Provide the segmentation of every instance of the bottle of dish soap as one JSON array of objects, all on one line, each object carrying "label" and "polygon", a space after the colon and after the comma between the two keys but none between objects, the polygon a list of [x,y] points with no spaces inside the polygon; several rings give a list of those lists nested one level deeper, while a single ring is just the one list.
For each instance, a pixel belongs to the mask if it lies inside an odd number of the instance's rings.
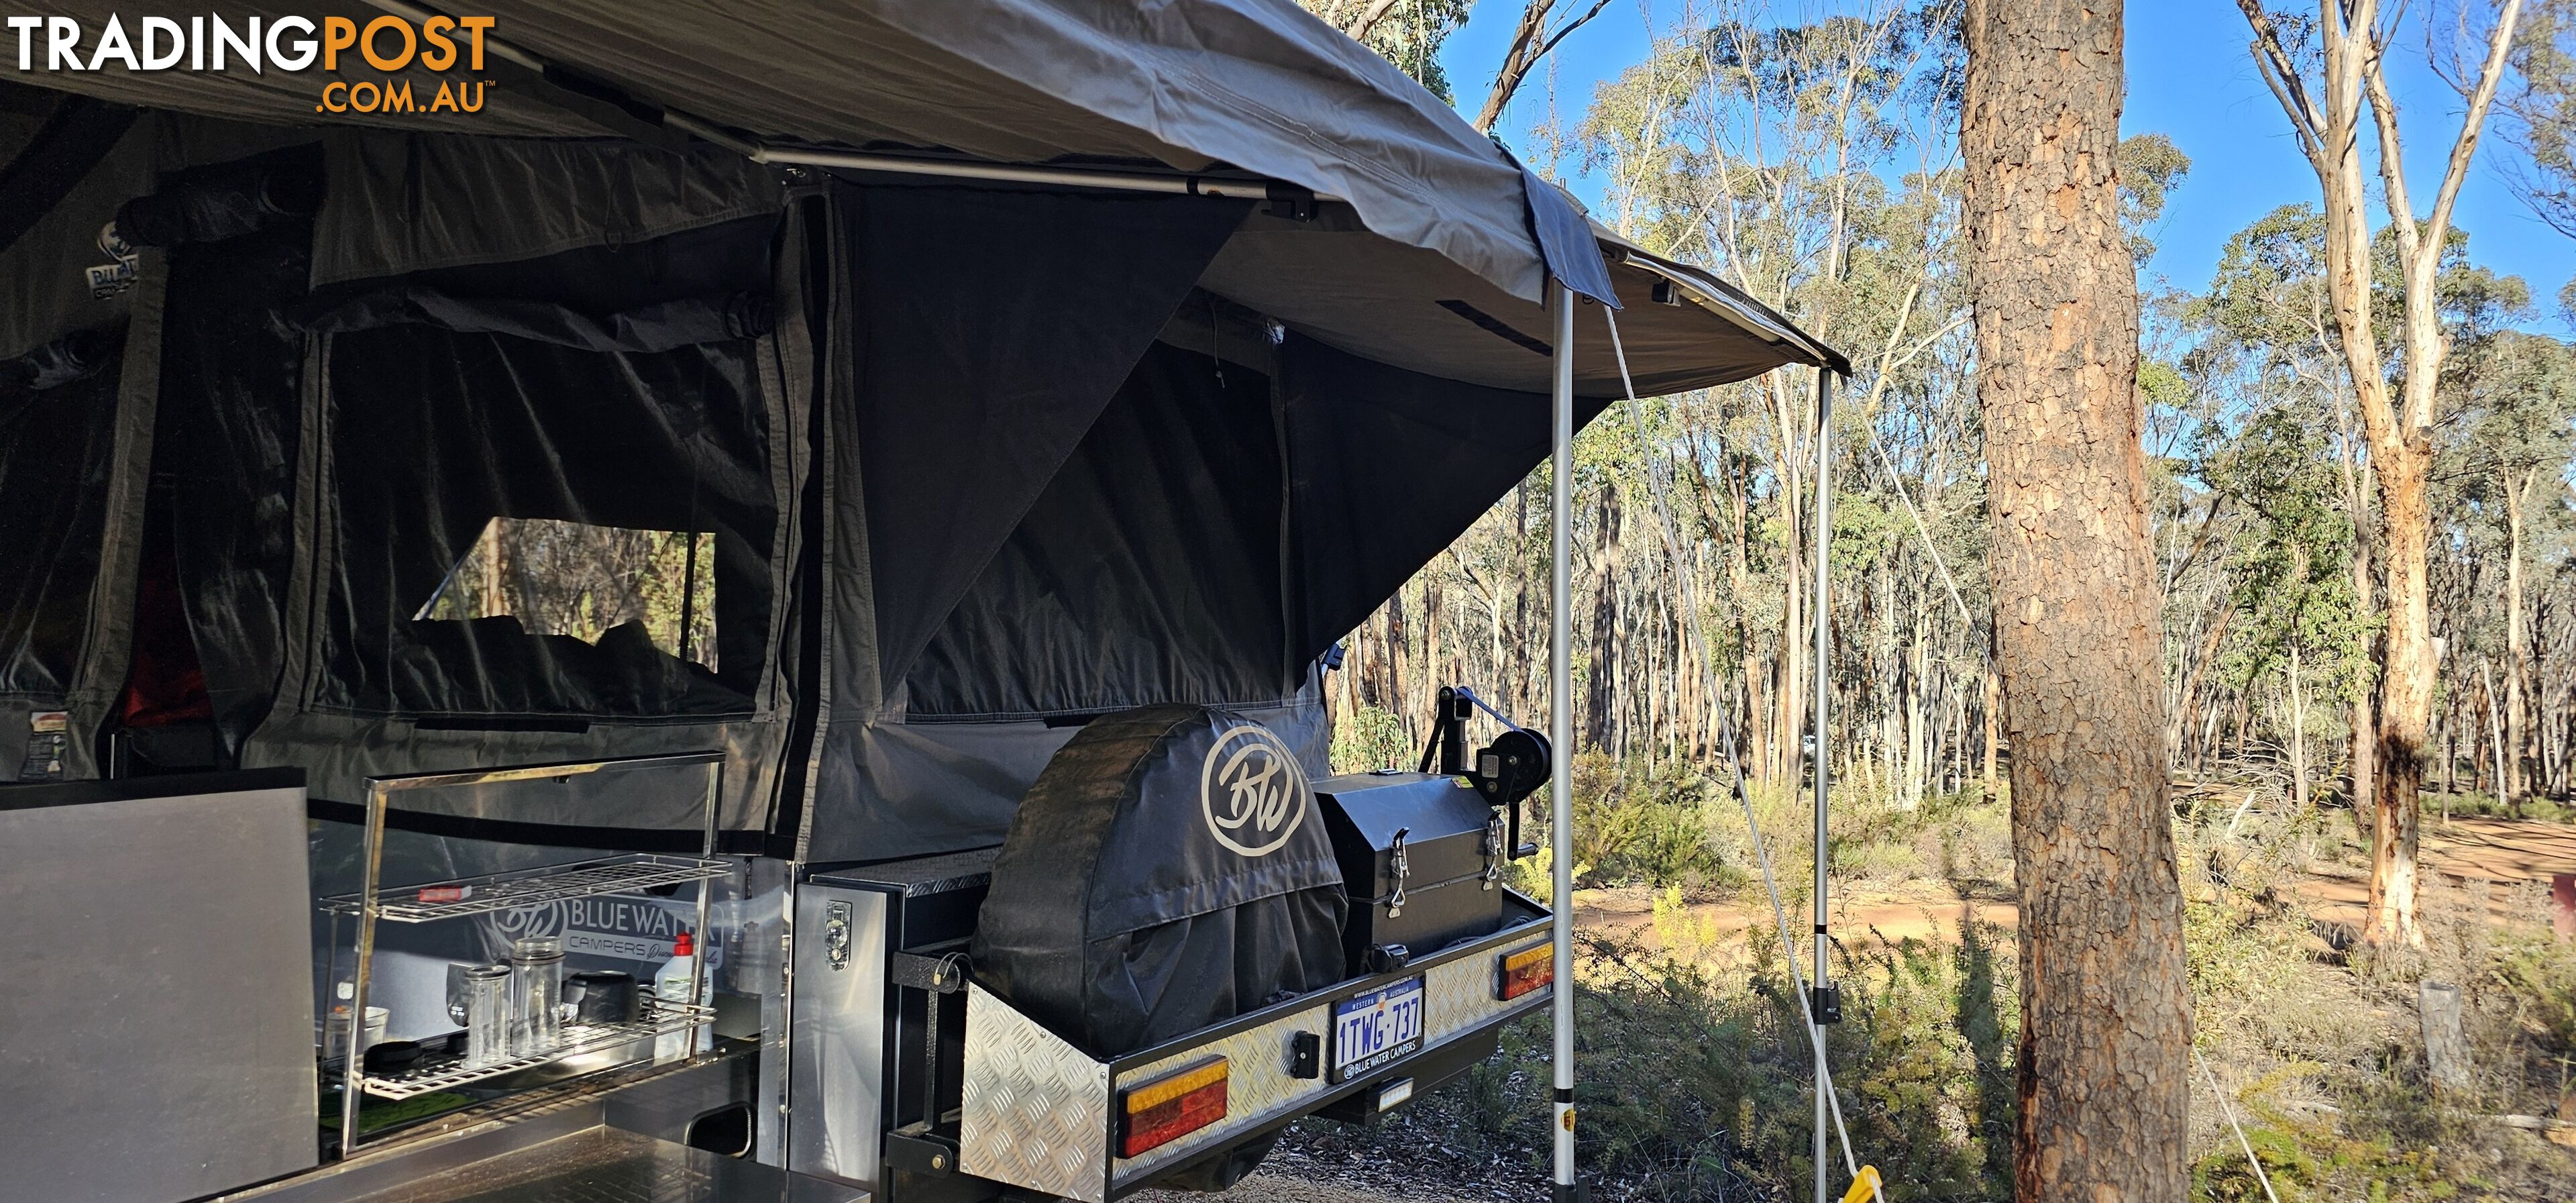
[{"label": "bottle of dish soap", "polygon": [[[660,970],[655,980],[654,991],[656,999],[664,1003],[685,1003],[690,999],[692,978],[698,962],[692,933],[682,930],[674,942],[674,955]],[[656,1037],[655,1058],[657,1062],[677,1060],[689,1056],[698,1037],[705,1029],[701,1027],[666,1033]],[[700,977],[697,1003],[704,1006],[712,999],[712,975],[694,975]]]}]

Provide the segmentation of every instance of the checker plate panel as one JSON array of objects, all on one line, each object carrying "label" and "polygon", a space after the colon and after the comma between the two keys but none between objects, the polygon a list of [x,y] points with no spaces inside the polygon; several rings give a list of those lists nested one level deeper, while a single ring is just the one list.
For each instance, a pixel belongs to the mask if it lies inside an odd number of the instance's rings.
[{"label": "checker plate panel", "polygon": [[[973,1175],[1090,1203],[1104,1203],[1113,1181],[1122,1190],[1191,1156],[1232,1140],[1245,1130],[1305,1108],[1337,1088],[1322,1078],[1290,1077],[1292,1041],[1298,1032],[1330,1033],[1330,1004],[1360,991],[1341,989],[1265,1024],[1181,1049],[1118,1074],[1044,1029],[977,985],[969,984],[959,1169]],[[1116,1084],[1137,1085],[1212,1054],[1229,1058],[1228,1115],[1223,1121],[1132,1159],[1112,1157]],[[1471,1032],[1501,1016],[1534,1010],[1551,998],[1553,985],[1504,1003],[1493,998],[1498,956],[1547,943],[1545,927],[1425,969],[1425,1051]]]},{"label": "checker plate panel", "polygon": [[959,1167],[967,1173],[1091,1203],[1105,1203],[1110,1097],[1108,1068],[1053,1035],[977,985],[969,984],[961,1114]]}]

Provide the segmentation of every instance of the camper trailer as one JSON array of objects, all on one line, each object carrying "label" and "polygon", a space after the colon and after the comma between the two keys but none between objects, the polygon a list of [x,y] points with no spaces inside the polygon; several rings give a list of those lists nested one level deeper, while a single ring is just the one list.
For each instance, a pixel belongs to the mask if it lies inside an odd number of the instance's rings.
[{"label": "camper trailer", "polygon": [[1323,689],[1341,638],[1606,404],[1840,359],[1722,281],[1622,241],[1383,61],[1284,1],[607,4],[512,0],[471,18],[398,3],[307,16],[270,0],[162,21],[167,70],[100,53],[158,7],[64,1],[0,85],[0,910],[21,966],[0,994],[0,1201],[454,1199],[1113,1200],[1150,1185],[1226,1187],[1301,1116],[1366,1122],[1466,1072],[1514,1018],[1551,1005],[1566,960],[1560,918],[1511,886],[1555,740],[1445,689],[1420,770],[1330,777]]}]

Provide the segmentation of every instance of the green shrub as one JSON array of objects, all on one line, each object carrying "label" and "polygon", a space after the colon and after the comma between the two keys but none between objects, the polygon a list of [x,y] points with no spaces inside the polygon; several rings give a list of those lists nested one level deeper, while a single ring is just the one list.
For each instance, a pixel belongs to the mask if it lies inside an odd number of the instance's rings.
[{"label": "green shrub", "polygon": [[2544,938],[2528,937],[2506,942],[2494,961],[2496,984],[2515,1001],[2524,1017],[2536,1028],[2546,1055],[2553,1057],[2576,1057],[2576,948]]},{"label": "green shrub", "polygon": [[1572,767],[1575,860],[1584,885],[1682,886],[1697,889],[1731,886],[1744,878],[1722,860],[1710,839],[1712,805],[1724,798],[1717,785],[1686,765],[1667,760],[1650,769],[1638,760],[1619,764],[1597,750],[1580,754]]},{"label": "green shrub", "polygon": [[[2381,1203],[2431,1203],[2463,1197],[2484,1198],[2492,1186],[2458,1157],[2446,1160],[2439,1155],[2442,1134],[2465,1139],[2473,1134],[2455,1123],[2440,1132],[2423,1093],[2393,1084],[2379,1088],[2338,1123],[2299,1117],[2262,1099],[2261,1092],[2277,1084],[2278,1074],[2250,1088],[2238,1108],[2244,1135],[2282,1203],[2355,1199]],[[2193,1166],[2193,1199],[2223,1203],[2269,1203],[2233,1132],[2206,1152]],[[2396,1126],[2380,1122],[2391,1107],[2410,1113],[2409,1122]],[[2425,1132],[2406,1132],[2407,1127],[2425,1127]]]},{"label": "green shrub", "polygon": [[2561,823],[2576,822],[2576,806],[2539,796],[2523,797],[2514,807],[2507,807],[2492,794],[2465,792],[2444,795],[2428,789],[2422,796],[2422,805],[2427,817],[2446,815],[2454,817],[2509,817]]},{"label": "green shrub", "polygon": [[1401,719],[1387,710],[1371,705],[1363,704],[1335,717],[1329,754],[1331,770],[1337,774],[1357,773],[1395,766],[1412,767],[1415,753],[1408,733]]}]

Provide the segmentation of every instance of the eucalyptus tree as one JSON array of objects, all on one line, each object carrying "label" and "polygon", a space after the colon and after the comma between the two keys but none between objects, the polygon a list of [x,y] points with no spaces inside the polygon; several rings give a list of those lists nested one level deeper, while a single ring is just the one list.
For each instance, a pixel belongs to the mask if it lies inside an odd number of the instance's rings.
[{"label": "eucalyptus tree", "polygon": [[2527,570],[2532,526],[2547,494],[2566,495],[2563,478],[2576,445],[2570,426],[2576,419],[2576,356],[2565,343],[2542,335],[2503,330],[2466,355],[2459,383],[2459,433],[2452,456],[2468,511],[2483,514],[2499,535],[2504,566],[2501,599],[2503,637],[2500,798],[2515,807],[2532,792],[2533,766],[2538,760],[2533,714],[2536,685]]},{"label": "eucalyptus tree", "polygon": [[2320,420],[2325,398],[2316,390],[2300,389],[2262,399],[2258,408],[2231,427],[2210,426],[2197,467],[2202,480],[2248,516],[2218,566],[2228,580],[2232,610],[2248,616],[2229,652],[2227,670],[2240,690],[2251,692],[2278,671],[2289,740],[2290,796],[2295,809],[2304,812],[2311,801],[2310,709],[2320,690],[2336,700],[2357,697],[2372,679],[2369,658],[2373,621],[2359,604],[2352,578],[2343,571],[2356,530],[2344,500],[2336,456],[2329,448],[2330,427]]},{"label": "eucalyptus tree", "polygon": [[2576,238],[2576,0],[2532,0],[2513,42],[2510,61],[2514,76],[2500,99],[2508,136],[2524,153],[2505,165],[2504,177],[2535,214],[2563,234]]},{"label": "eucalyptus tree", "polygon": [[[2312,204],[2280,206],[2229,238],[2206,295],[2193,301],[2187,318],[2202,324],[2218,348],[2231,353],[2211,359],[2239,367],[2238,388],[2300,411],[2331,454],[2333,483],[2350,538],[2342,540],[2352,618],[2366,639],[2375,639],[2377,627],[2371,540],[2374,486],[2326,276],[2324,218]],[[2375,668],[2363,664],[2342,680],[2348,732],[2347,796],[2358,816],[2371,814],[2376,780]]]},{"label": "eucalyptus tree", "polygon": [[1299,0],[1303,6],[1354,39],[1378,52],[1445,102],[1454,102],[1452,85],[1441,62],[1441,52],[1449,36],[1466,23],[1472,0]]},{"label": "eucalyptus tree", "polygon": [[[1936,368],[1963,356],[1965,309],[1953,245],[1957,230],[1955,149],[1946,121],[1958,88],[1957,3],[1785,6],[1729,0],[1694,11],[1687,25],[1659,32],[1648,58],[1602,86],[1572,138],[1584,165],[1604,181],[1603,220],[1658,252],[1709,264],[1739,288],[1855,354],[1858,422],[1874,427],[1895,401],[1931,406],[1959,399],[1933,379]],[[1777,372],[1757,382],[1686,399],[1677,407],[1694,510],[1729,541],[1723,553],[1756,772],[1791,773],[1800,755],[1795,733],[1813,684],[1795,647],[1813,618],[1803,582],[1818,550],[1806,545],[1803,498],[1812,490],[1817,430],[1808,382]],[[1936,476],[1966,477],[1974,455],[1933,451],[1918,465]],[[1918,413],[1917,429],[1966,432],[1963,423]]]},{"label": "eucalyptus tree", "polygon": [[[2252,54],[2259,71],[2291,122],[2299,149],[2322,185],[2326,289],[2367,440],[2379,500],[2377,543],[2388,588],[2379,693],[2377,778],[2368,939],[2421,944],[2415,916],[2418,798],[2427,758],[2436,674],[2428,573],[2429,487],[2442,365],[2448,349],[2441,326],[2437,286],[2454,208],[2506,66],[2524,0],[2499,0],[2487,21],[2487,51],[2466,91],[2467,103],[2427,216],[2418,219],[2401,151],[2400,120],[2384,69],[2399,11],[2384,11],[2377,0],[2319,0],[2314,19],[2278,20],[2260,0],[2237,0],[2253,31]],[[2401,290],[2396,322],[2381,322],[2372,311],[2373,235],[2361,145],[2365,119],[2376,135],[2379,194],[2398,251]],[[2393,348],[2381,341],[2391,324],[2396,334]]]}]

